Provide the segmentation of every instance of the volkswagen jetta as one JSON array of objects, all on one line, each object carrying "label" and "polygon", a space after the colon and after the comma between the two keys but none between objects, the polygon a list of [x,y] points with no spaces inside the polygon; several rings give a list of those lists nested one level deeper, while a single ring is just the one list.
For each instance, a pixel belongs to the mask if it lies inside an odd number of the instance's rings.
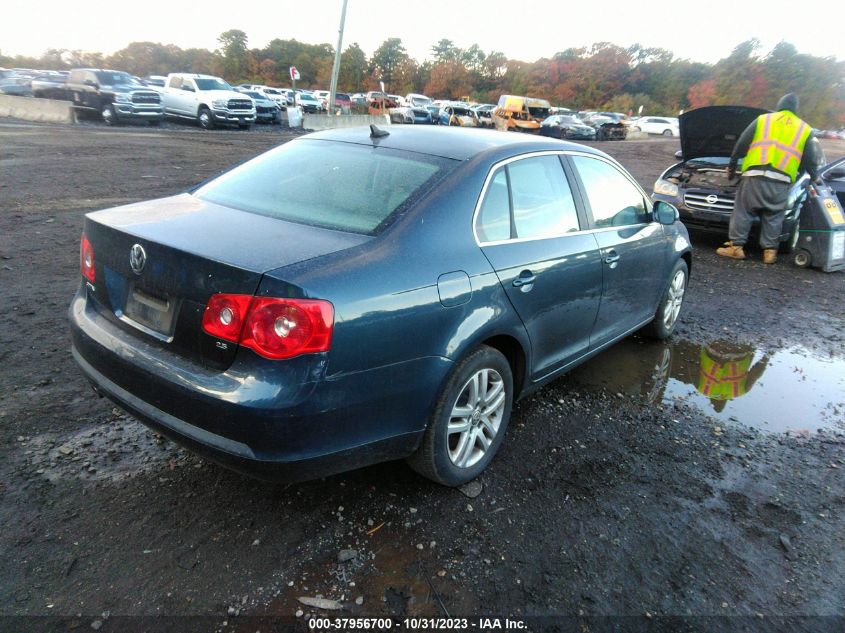
[{"label": "volkswagen jetta", "polygon": [[556,140],[486,131],[408,126],[383,130],[363,128],[316,133],[288,142],[182,195],[90,213],[85,218],[80,252],[81,284],[69,310],[74,356],[93,387],[160,433],[224,465],[267,479],[304,479],[403,457],[420,473],[446,485],[459,485],[480,474],[503,442],[513,402],[645,325],[657,338],[671,335],[680,313],[691,263],[689,238],[672,205],[651,200],[620,165],[600,151]]}]

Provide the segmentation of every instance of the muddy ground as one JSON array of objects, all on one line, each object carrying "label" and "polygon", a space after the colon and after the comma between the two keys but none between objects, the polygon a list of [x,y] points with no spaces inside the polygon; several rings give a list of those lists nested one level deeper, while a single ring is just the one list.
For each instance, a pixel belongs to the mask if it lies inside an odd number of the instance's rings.
[{"label": "muddy ground", "polygon": [[[475,491],[448,490],[418,478],[401,461],[291,487],[263,484],[208,464],[155,435],[90,390],[71,359],[65,309],[79,282],[78,245],[82,216],[86,211],[177,192],[290,137],[290,133],[56,126],[0,123],[0,284],[4,317],[0,341],[0,612],[1,630],[128,630],[140,621],[122,616],[209,616],[208,620],[152,620],[146,631],[197,624],[197,630],[272,630],[264,615],[283,616],[294,625],[319,610],[299,604],[298,596],[321,597],[342,602],[345,615],[466,615],[563,616],[580,631],[664,623],[669,628],[779,629],[788,625],[775,617],[802,616],[787,623],[793,631],[841,627],[845,617],[845,415],[840,377],[845,349],[845,275],[797,269],[785,262],[764,269],[757,252],[746,263],[717,259],[714,238],[693,235],[696,249],[688,300],[674,346],[659,346],[636,337],[515,406],[507,441]],[[815,361],[813,372],[795,365],[794,382],[813,381],[816,401],[771,432],[757,408],[732,415],[671,386],[696,383],[700,347],[713,344],[753,348],[756,361],[786,352]],[[599,145],[626,165],[647,190],[673,157],[677,142],[659,139]],[[790,372],[767,388],[765,373],[753,388],[764,397],[791,398]],[[825,142],[828,157],[845,154],[845,142]],[[337,562],[343,549],[357,550],[353,559]],[[661,375],[667,349],[675,355]]]}]

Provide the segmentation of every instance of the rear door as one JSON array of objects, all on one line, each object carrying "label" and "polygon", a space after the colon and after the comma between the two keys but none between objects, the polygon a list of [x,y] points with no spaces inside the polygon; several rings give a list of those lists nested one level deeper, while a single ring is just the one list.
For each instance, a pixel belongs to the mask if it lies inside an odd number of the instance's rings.
[{"label": "rear door", "polygon": [[668,240],[661,225],[654,220],[647,197],[636,183],[616,165],[602,157],[572,154],[569,158],[574,168],[587,210],[589,226],[597,240],[601,255],[603,280],[601,305],[591,339],[591,347],[596,347],[640,325],[654,314],[658,297],[665,285],[665,267],[668,256]]},{"label": "rear door", "polygon": [[498,166],[489,176],[475,219],[476,239],[493,267],[510,301],[526,328],[531,342],[531,376],[537,379],[559,368],[585,351],[589,347],[590,335],[599,307],[601,288],[601,261],[596,240],[592,233],[582,231],[586,220],[572,184],[564,171],[560,154],[542,153],[508,161]]}]

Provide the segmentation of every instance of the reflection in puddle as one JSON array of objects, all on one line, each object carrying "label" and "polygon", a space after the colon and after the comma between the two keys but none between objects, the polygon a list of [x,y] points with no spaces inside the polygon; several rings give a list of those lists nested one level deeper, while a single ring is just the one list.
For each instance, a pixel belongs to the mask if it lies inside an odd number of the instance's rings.
[{"label": "reflection in puddle", "polygon": [[845,358],[826,357],[798,348],[765,354],[748,345],[717,341],[702,346],[683,341],[656,343],[634,337],[621,342],[570,373],[569,380],[579,385],[603,387],[613,392],[643,398],[651,402],[669,402],[680,399],[725,422],[736,422],[772,432],[830,429],[845,430]]}]

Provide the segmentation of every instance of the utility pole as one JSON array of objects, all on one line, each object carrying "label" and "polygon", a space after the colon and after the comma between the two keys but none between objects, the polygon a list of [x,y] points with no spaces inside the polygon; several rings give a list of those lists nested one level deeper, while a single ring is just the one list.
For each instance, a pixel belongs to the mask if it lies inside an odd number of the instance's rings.
[{"label": "utility pole", "polygon": [[332,73],[327,113],[328,115],[334,111],[338,76],[340,67],[342,47],[345,19],[348,0],[343,0],[343,3],[336,50]]}]

